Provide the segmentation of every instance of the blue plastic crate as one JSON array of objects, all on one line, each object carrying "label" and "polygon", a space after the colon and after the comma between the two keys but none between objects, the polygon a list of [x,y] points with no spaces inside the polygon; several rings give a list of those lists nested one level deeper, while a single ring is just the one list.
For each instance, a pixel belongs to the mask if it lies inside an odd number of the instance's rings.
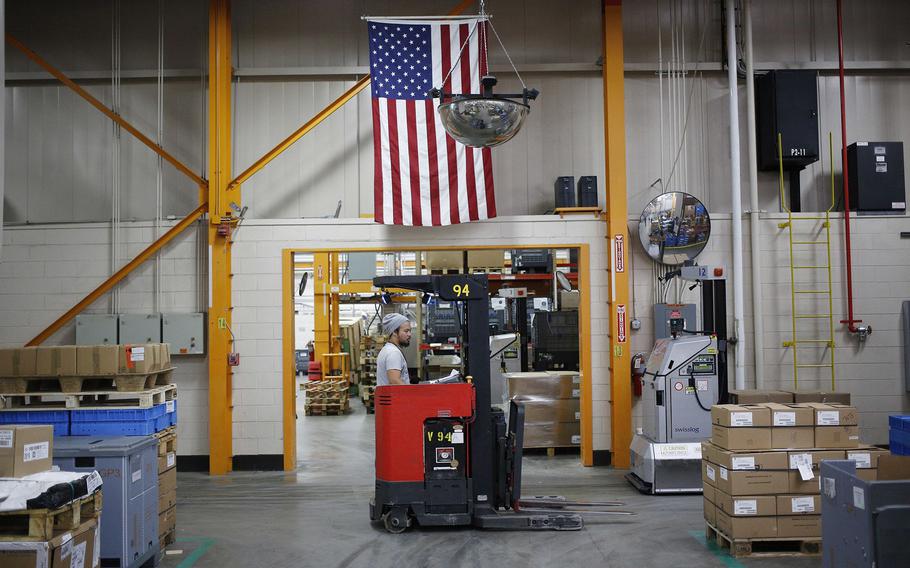
[{"label": "blue plastic crate", "polygon": [[900,430],[891,428],[889,435],[889,445],[891,453],[897,455],[910,455],[910,431]]},{"label": "blue plastic crate", "polygon": [[23,410],[21,411],[0,411],[0,424],[18,424],[41,425],[51,425],[53,428],[53,436],[69,436],[70,424],[69,411],[65,410]]},{"label": "blue plastic crate", "polygon": [[90,436],[94,435],[107,436],[140,436],[151,435],[157,432],[156,425],[158,418],[144,421],[136,421],[120,422],[116,421],[96,422],[72,422],[70,428],[71,436]]},{"label": "blue plastic crate", "polygon": [[172,413],[169,413],[170,421],[170,425],[172,426],[177,424],[177,403],[176,399],[171,402],[173,402],[174,410]]},{"label": "blue plastic crate", "polygon": [[889,425],[892,430],[910,431],[910,415],[894,415],[889,417]]},{"label": "blue plastic crate", "polygon": [[145,409],[76,409],[72,410],[71,419],[72,422],[120,422],[143,421],[154,420],[164,415],[166,412],[164,403]]}]

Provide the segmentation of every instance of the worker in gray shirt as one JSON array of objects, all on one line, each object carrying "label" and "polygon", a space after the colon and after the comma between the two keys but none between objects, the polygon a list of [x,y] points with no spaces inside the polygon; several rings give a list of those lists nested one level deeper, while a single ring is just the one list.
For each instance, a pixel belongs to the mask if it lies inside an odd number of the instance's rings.
[{"label": "worker in gray shirt", "polygon": [[382,321],[382,329],[384,334],[388,339],[378,355],[376,375],[377,386],[390,385],[410,384],[407,362],[401,348],[409,346],[411,335],[411,323],[403,314],[393,313],[385,316]]}]

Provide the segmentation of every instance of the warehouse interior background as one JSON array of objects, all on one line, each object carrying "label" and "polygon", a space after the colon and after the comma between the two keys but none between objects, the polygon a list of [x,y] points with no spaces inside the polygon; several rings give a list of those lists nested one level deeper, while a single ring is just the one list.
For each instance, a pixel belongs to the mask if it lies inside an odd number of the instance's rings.
[{"label": "warehouse interior background", "polygon": [[[610,384],[630,377],[611,375],[609,367],[609,252],[607,226],[600,218],[552,216],[551,185],[557,176],[597,175],[602,202],[605,186],[601,1],[570,2],[499,0],[488,3],[502,38],[522,75],[542,92],[522,133],[493,153],[499,217],[485,222],[434,228],[382,227],[371,220],[373,169],[369,93],[364,91],[242,186],[246,216],[234,235],[232,332],[241,360],[233,372],[233,466],[278,469],[285,466],[283,255],[288,250],[391,248],[414,250],[447,246],[588,246],[590,284],[582,300],[589,315],[591,430],[583,434],[594,452],[611,452]],[[711,239],[699,262],[730,265],[733,223],[743,225],[744,351],[740,361],[748,388],[756,386],[756,361],[762,368],[759,386],[782,389],[793,385],[792,349],[781,346],[790,333],[790,259],[776,172],[758,172],[759,214],[751,215],[748,167],[741,171],[743,219],[732,218],[726,71],[723,60],[723,2],[650,0],[623,4],[626,185],[629,212],[631,315],[643,323],[630,337],[631,352],[648,352],[654,340],[649,307],[663,294],[651,262],[637,241],[639,214],[649,200],[666,190],[683,190],[699,198],[711,212]],[[0,261],[0,346],[23,345],[198,205],[198,187],[8,45],[5,50],[3,216]],[[5,2],[5,29],[204,177],[207,171],[208,1],[142,2],[96,1]],[[234,175],[368,73],[363,14],[447,13],[451,1],[233,1],[232,142]],[[887,443],[888,415],[910,411],[903,375],[899,303],[910,296],[910,241],[901,238],[909,223],[905,215],[858,216],[853,226],[855,312],[874,332],[862,343],[842,325],[836,326],[837,389],[849,392],[860,413],[861,439],[872,444]],[[821,0],[769,0],[753,4],[754,69],[817,69],[821,160],[807,167],[801,178],[803,211],[824,211],[830,204],[830,169],[835,176],[835,210],[842,209],[835,4]],[[910,129],[910,51],[906,33],[910,4],[896,0],[845,3],[846,96],[849,140],[905,140]],[[210,296],[207,223],[200,220],[85,313],[206,312]],[[179,460],[183,469],[207,469],[209,450],[209,358],[186,355],[175,360],[181,407]],[[834,212],[831,232],[835,319],[846,317],[843,215]],[[491,50],[491,64],[506,85],[515,86],[501,52]],[[829,388],[830,379],[823,373],[800,375],[800,388]],[[72,322],[45,344],[74,344]],[[755,353],[754,318],[764,321],[761,352]],[[760,312],[750,302],[755,281],[761,282]],[[753,275],[750,250],[762,256],[762,273]],[[752,222],[760,226],[761,241],[754,247],[749,237]],[[744,87],[739,90],[740,124],[746,124]],[[834,132],[834,163],[827,158],[828,132]],[[692,294],[683,288],[669,291],[675,301]],[[732,294],[728,294],[729,329],[734,329]],[[744,125],[738,143],[744,157],[747,147]]]}]

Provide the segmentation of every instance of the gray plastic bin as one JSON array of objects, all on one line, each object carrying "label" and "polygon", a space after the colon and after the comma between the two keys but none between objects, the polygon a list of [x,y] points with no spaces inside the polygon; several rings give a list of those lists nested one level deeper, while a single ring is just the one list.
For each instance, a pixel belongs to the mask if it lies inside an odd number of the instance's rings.
[{"label": "gray plastic bin", "polygon": [[850,460],[827,460],[822,462],[820,475],[823,543],[823,566],[827,568],[856,567],[875,567],[879,568],[907,566],[910,558],[910,480],[880,481],[865,481],[856,477],[855,461]]},{"label": "gray plastic bin", "polygon": [[158,528],[158,478],[157,441],[154,436],[131,436],[127,437],[59,437],[54,440],[54,462],[61,470],[79,472],[97,470],[103,479],[103,502],[101,532],[101,566],[128,568],[140,566],[156,556],[159,551]]}]

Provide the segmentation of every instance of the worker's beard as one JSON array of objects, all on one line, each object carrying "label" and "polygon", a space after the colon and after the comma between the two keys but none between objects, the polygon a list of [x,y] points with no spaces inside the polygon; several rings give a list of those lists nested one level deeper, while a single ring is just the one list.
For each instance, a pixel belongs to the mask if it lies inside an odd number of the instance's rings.
[{"label": "worker's beard", "polygon": [[399,338],[399,346],[402,347],[408,347],[410,344],[410,340],[404,340]]}]

